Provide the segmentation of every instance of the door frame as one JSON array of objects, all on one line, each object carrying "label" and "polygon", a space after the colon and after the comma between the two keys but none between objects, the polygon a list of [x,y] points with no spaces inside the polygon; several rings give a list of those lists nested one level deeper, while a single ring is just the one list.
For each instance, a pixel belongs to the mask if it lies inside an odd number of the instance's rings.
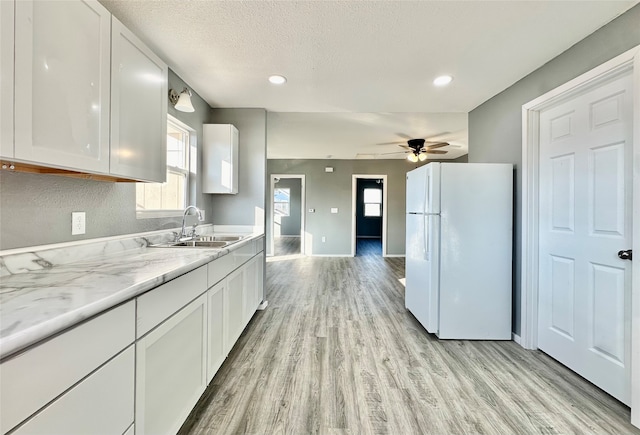
[{"label": "door frame", "polygon": [[268,256],[274,256],[274,230],[275,226],[274,211],[274,199],[275,179],[301,179],[301,211],[300,244],[300,254],[307,255],[306,250],[306,245],[305,241],[306,237],[305,224],[305,205],[306,203],[305,174],[270,174],[270,194],[269,198],[270,208],[270,221],[269,232],[267,235],[269,251]]},{"label": "door frame", "polygon": [[351,242],[351,256],[355,258],[356,252],[356,244],[357,236],[356,232],[357,204],[357,179],[382,179],[383,185],[382,214],[382,256],[387,257],[387,194],[388,190],[387,181],[387,175],[356,174],[352,174],[352,219]]},{"label": "door frame", "polygon": [[[528,349],[537,349],[538,341],[538,250],[539,236],[538,232],[539,216],[539,119],[541,111],[562,101],[571,98],[613,76],[625,70],[631,70],[633,77],[633,110],[632,119],[640,119],[640,45],[639,45],[522,106],[522,200],[521,299],[521,328],[520,345]],[[633,346],[633,342],[640,343],[640,261],[636,260],[632,265],[631,314],[631,424],[640,427],[640,345]],[[633,176],[632,216],[640,216],[640,122],[634,122],[632,136]],[[632,249],[640,253],[640,219],[635,219],[632,225]]]}]

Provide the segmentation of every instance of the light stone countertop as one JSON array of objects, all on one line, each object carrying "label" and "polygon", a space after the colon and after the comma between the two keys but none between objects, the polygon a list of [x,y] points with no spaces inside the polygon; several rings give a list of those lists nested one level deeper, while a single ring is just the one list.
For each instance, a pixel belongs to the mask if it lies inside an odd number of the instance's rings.
[{"label": "light stone countertop", "polygon": [[85,260],[67,264],[53,265],[44,269],[7,275],[0,277],[0,360],[8,356],[124,302],[227,254],[264,235],[253,234],[223,249],[138,247],[131,249],[94,256]]}]

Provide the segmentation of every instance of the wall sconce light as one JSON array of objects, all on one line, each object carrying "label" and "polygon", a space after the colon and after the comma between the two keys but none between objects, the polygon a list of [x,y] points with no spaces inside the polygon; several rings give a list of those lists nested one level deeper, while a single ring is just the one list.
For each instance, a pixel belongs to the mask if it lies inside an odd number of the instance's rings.
[{"label": "wall sconce light", "polygon": [[169,100],[176,110],[184,112],[194,112],[195,110],[191,102],[191,91],[185,87],[179,95],[175,90],[171,89],[169,92]]}]

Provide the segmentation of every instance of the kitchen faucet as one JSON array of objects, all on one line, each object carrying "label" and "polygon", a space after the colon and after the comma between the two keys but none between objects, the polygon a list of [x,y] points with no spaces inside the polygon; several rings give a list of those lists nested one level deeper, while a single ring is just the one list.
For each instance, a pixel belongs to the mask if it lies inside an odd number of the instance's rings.
[{"label": "kitchen faucet", "polygon": [[176,241],[182,240],[186,238],[192,239],[196,237],[196,228],[198,224],[197,221],[193,226],[191,231],[188,235],[186,232],[185,223],[186,216],[191,209],[195,210],[199,221],[200,222],[204,220],[201,210],[193,205],[189,205],[191,206],[186,207],[184,211],[183,216],[181,230],[180,234],[176,237]]}]

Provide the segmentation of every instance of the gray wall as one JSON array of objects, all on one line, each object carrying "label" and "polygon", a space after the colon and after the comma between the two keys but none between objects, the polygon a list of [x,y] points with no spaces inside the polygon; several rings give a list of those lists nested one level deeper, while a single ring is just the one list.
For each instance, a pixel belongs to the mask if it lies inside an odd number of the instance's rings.
[{"label": "gray wall", "polygon": [[[0,171],[0,249],[6,249],[118,235],[176,227],[180,226],[181,218],[168,218],[136,219],[134,183],[117,183],[86,180],[53,175],[18,173]],[[193,128],[198,136],[198,153],[200,158],[200,139],[202,135],[202,124],[210,118],[210,106],[194,92],[191,98],[196,112],[190,113],[177,112],[169,103],[168,113]],[[86,211],[86,235],[71,236],[71,215],[72,211]],[[212,211],[210,195],[204,195],[196,191],[193,196],[197,205],[205,209],[207,222],[211,222]],[[169,70],[169,87],[181,91],[186,84],[173,72]]]},{"label": "gray wall", "polygon": [[266,153],[266,130],[267,114],[264,109],[242,108],[232,108],[230,109],[212,109],[207,123],[232,124],[239,130],[239,179],[238,194],[234,195],[218,194],[212,195],[213,215],[213,223],[217,225],[249,225],[264,228],[265,220]]},{"label": "gray wall", "polygon": [[522,137],[521,106],[526,103],[637,45],[640,44],[640,4],[636,6],[575,45],[565,52],[502,92],[471,111],[469,115],[469,162],[501,162],[515,164],[514,262],[513,331],[520,335],[521,271],[521,214],[522,206],[520,198],[521,186],[521,169]]},{"label": "gray wall", "polygon": [[286,236],[299,236],[301,229],[301,179],[290,179],[282,178],[275,186],[279,188],[290,188],[290,216],[281,216],[281,235]]},{"label": "gray wall", "polygon": [[[271,159],[267,161],[267,174],[305,174],[306,205],[305,226],[304,230],[311,238],[311,247],[305,247],[313,255],[328,255],[345,256],[351,254],[351,240],[352,174],[366,174],[387,175],[388,196],[387,201],[388,218],[387,225],[387,255],[404,255],[405,235],[405,173],[421,165],[408,162],[403,160],[308,160]],[[270,240],[272,215],[271,211],[272,201],[267,201],[268,220],[266,229],[268,240]],[[324,167],[334,167],[334,172],[326,174]],[[338,214],[330,214],[331,207],[339,208]],[[315,213],[309,213],[308,208],[315,208]],[[454,161],[466,161],[466,156]],[[322,236],[326,236],[326,243],[321,242]]]}]

